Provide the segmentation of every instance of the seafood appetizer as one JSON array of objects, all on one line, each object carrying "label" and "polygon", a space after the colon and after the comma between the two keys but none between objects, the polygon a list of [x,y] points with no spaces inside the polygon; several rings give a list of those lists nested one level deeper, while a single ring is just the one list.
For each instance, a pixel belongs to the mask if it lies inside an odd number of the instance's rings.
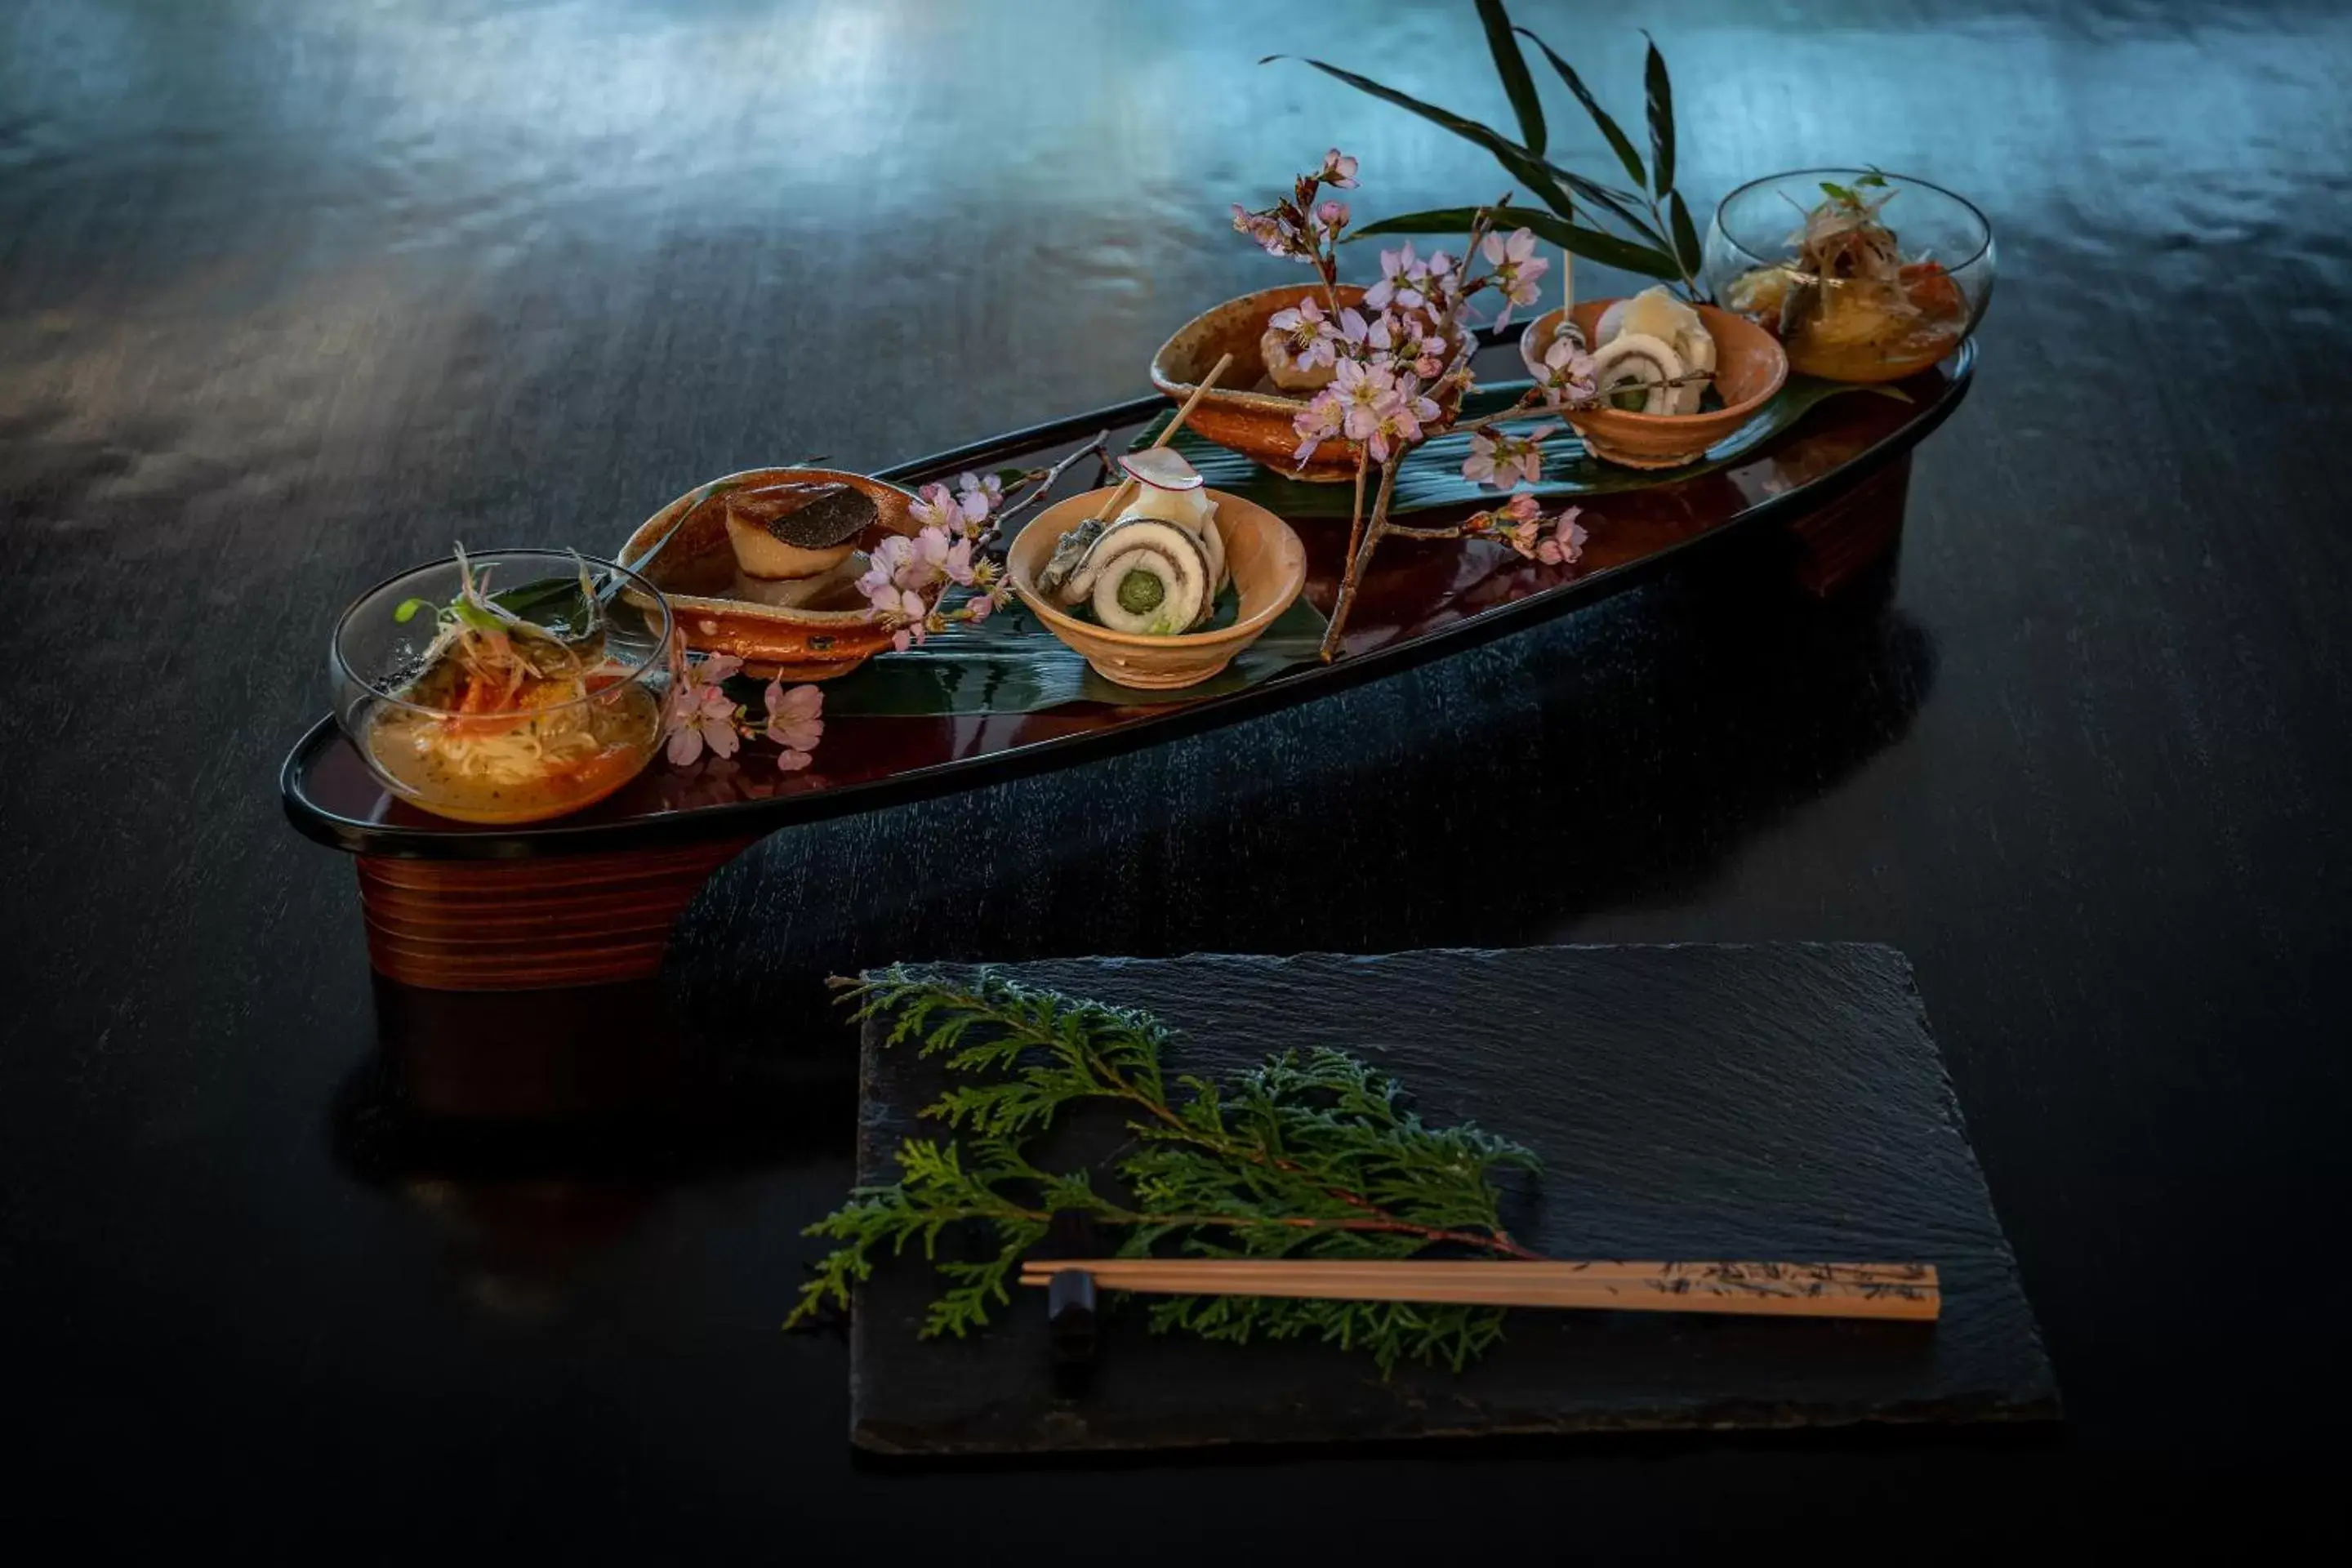
[{"label": "seafood appetizer", "polygon": [[1787,349],[1793,369],[1852,383],[1897,379],[1933,365],[1957,348],[1972,325],[1973,306],[1944,264],[1925,254],[1906,260],[1897,235],[1884,215],[1901,193],[1874,170],[1846,184],[1822,180],[1822,201],[1801,214],[1801,225],[1787,238],[1796,254],[1785,264],[1752,268],[1733,279],[1724,291],[1724,303],[1775,332]]},{"label": "seafood appetizer", "polygon": [[652,757],[662,731],[659,700],[639,678],[654,660],[658,643],[627,664],[608,650],[606,594],[578,558],[577,579],[549,579],[493,594],[488,566],[478,566],[458,549],[457,594],[444,605],[407,597],[389,613],[397,624],[430,614],[434,635],[369,706],[356,735],[367,758],[397,793],[437,815],[480,823],[519,823],[560,815],[600,800],[635,776]]},{"label": "seafood appetizer", "polygon": [[891,542],[920,532],[916,494],[887,481],[841,469],[798,465],[750,468],[706,481],[662,507],[631,532],[616,559],[643,575],[668,600],[686,647],[740,658],[750,676],[794,681],[824,680],[845,675],[891,644],[899,626],[870,600],[862,582]]},{"label": "seafood appetizer", "polygon": [[1197,630],[1214,617],[1219,595],[1231,581],[1215,502],[1202,487],[1202,476],[1180,455],[1165,447],[1127,454],[1120,461],[1133,482],[1134,500],[1120,506],[1127,485],[1112,495],[1111,515],[1087,519],[1062,535],[1038,578],[1038,587],[1061,605],[1091,612],[1092,618],[1108,629],[1130,634],[1172,636]]},{"label": "seafood appetizer", "polygon": [[726,492],[714,498],[723,509],[727,537],[739,570],[733,596],[780,607],[806,606],[830,595],[839,598],[858,574],[850,566],[856,537],[878,519],[879,509],[870,495],[845,483],[784,481]]},{"label": "seafood appetizer", "polygon": [[1656,469],[1686,464],[1740,430],[1781,389],[1789,362],[1778,341],[1756,323],[1710,304],[1691,305],[1661,287],[1628,299],[1586,300],[1531,321],[1521,338],[1521,356],[1538,383],[1573,373],[1580,384],[1558,407],[1593,458],[1624,467]]},{"label": "seafood appetizer", "polygon": [[[1717,366],[1717,352],[1714,338],[1698,312],[1662,286],[1654,286],[1637,295],[1612,302],[1601,316],[1592,347],[1594,373],[1605,405],[1624,411],[1657,415],[1696,415]],[[1563,321],[1562,333],[1576,331],[1572,321]]]}]

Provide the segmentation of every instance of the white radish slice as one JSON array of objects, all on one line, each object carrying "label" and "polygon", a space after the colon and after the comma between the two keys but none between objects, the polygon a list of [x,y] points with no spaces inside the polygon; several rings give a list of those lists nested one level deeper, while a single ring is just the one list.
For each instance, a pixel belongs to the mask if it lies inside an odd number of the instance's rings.
[{"label": "white radish slice", "polygon": [[1118,460],[1124,470],[1141,483],[1160,490],[1188,491],[1199,489],[1203,482],[1202,477],[1181,453],[1167,447],[1156,447],[1123,454]]},{"label": "white radish slice", "polygon": [[1613,342],[1618,335],[1632,300],[1628,298],[1616,300],[1605,310],[1596,324],[1595,338],[1599,344],[1605,347]]},{"label": "white radish slice", "polygon": [[[1675,341],[1675,351],[1685,363],[1687,373],[1705,374],[1711,377],[1717,364],[1717,348],[1711,334],[1703,323],[1686,328]],[[1700,401],[1708,383],[1694,383],[1679,388],[1676,413],[1694,414],[1700,411]]]},{"label": "white radish slice", "polygon": [[1199,531],[1209,560],[1211,584],[1209,609],[1204,609],[1204,617],[1213,611],[1214,599],[1231,581],[1224,542],[1216,521],[1213,505],[1211,515],[1202,525]]}]

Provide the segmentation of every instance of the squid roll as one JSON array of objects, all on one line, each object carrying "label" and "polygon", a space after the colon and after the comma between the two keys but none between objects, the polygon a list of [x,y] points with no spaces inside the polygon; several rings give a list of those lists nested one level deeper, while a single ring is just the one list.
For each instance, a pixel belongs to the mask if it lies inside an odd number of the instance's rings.
[{"label": "squid roll", "polygon": [[1126,518],[1103,531],[1064,595],[1083,594],[1099,622],[1108,629],[1133,634],[1171,635],[1186,632],[1209,616],[1213,604],[1212,564],[1199,539],[1189,528],[1160,520]]}]

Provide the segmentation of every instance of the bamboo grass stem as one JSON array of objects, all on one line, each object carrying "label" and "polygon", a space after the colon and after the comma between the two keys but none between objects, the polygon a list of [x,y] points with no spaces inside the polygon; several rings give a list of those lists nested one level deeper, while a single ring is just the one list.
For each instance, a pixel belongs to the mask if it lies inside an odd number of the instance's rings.
[{"label": "bamboo grass stem", "polygon": [[[1183,427],[1199,404],[1215,385],[1233,362],[1233,355],[1229,353],[1223,356],[1195,387],[1152,445],[1152,449],[1167,447]],[[1139,482],[1131,474],[1124,477],[1108,500],[1101,515],[1107,518],[1115,518],[1138,488]]]}]

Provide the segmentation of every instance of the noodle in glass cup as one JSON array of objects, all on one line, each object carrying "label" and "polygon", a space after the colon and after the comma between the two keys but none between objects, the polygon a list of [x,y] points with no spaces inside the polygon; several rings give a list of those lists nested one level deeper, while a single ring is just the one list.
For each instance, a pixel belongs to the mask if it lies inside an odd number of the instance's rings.
[{"label": "noodle in glass cup", "polygon": [[675,644],[672,613],[661,593],[639,574],[608,562],[545,550],[501,550],[457,556],[397,574],[362,595],[338,621],[330,651],[338,722],[370,770],[390,794],[434,815],[476,824],[520,824],[566,815],[601,801],[637,776],[660,747]]}]

